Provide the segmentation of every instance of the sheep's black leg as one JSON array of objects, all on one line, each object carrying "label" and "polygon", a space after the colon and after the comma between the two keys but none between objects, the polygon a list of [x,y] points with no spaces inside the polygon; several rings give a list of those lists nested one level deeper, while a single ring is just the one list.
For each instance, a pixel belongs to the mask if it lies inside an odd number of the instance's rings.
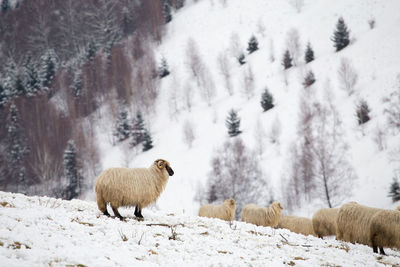
[{"label": "sheep's black leg", "polygon": [[115,216],[119,218],[121,220],[123,220],[123,218],[118,211],[118,208],[112,206],[112,210],[113,210]]},{"label": "sheep's black leg", "polygon": [[377,246],[373,245],[373,251],[374,253],[378,253],[378,249]]},{"label": "sheep's black leg", "polygon": [[107,210],[107,207],[106,210],[102,213],[105,215],[109,217],[110,215]]},{"label": "sheep's black leg", "polygon": [[141,214],[141,210],[139,206],[136,206],[135,209],[135,213],[134,213],[137,218],[143,218],[143,215]]},{"label": "sheep's black leg", "polygon": [[380,253],[382,255],[386,255],[383,249],[383,247],[379,247]]}]

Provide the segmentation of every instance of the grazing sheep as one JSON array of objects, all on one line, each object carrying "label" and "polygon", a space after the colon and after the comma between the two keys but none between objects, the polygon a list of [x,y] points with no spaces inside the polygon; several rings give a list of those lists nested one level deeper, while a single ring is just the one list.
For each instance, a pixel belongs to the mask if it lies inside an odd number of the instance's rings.
[{"label": "grazing sheep", "polygon": [[392,210],[382,210],[374,214],[371,220],[370,227],[369,236],[372,247],[374,253],[377,253],[379,246],[380,254],[386,255],[382,247],[396,248],[400,249],[400,212]]},{"label": "grazing sheep", "polygon": [[313,229],[315,233],[319,238],[323,238],[325,236],[336,235],[336,222],[339,210],[339,208],[324,208],[326,209],[321,209],[319,210],[313,215],[312,220]]},{"label": "grazing sheep", "polygon": [[242,212],[242,221],[260,226],[268,226],[275,227],[280,219],[282,208],[281,204],[278,202],[274,202],[267,208],[258,206],[254,204],[249,204],[243,207]]},{"label": "grazing sheep", "polygon": [[371,246],[370,237],[370,225],[372,218],[377,212],[381,211],[381,209],[364,206],[356,203],[347,203],[342,206],[339,210],[337,218],[337,240],[343,240],[349,242],[355,243],[356,242],[362,244]]},{"label": "grazing sheep", "polygon": [[97,202],[99,210],[104,213],[104,215],[110,216],[107,210],[107,204],[109,202],[115,215],[122,220],[123,218],[118,211],[118,208],[122,206],[135,206],[135,216],[138,218],[143,218],[141,210],[156,200],[164,189],[168,180],[168,176],[172,176],[174,173],[168,161],[162,159],[158,159],[148,168],[111,168],[102,172],[97,179],[95,189],[97,197]]},{"label": "grazing sheep", "polygon": [[310,235],[315,236],[317,235],[313,232],[313,227],[311,219],[303,217],[289,215],[287,216],[281,216],[278,222],[277,228],[284,228],[289,230],[295,233],[302,234],[306,236]]},{"label": "grazing sheep", "polygon": [[226,199],[223,204],[219,205],[211,205],[213,204],[205,205],[201,206],[199,210],[199,216],[204,217],[222,219],[220,220],[232,221],[234,217],[236,208],[236,204],[235,200],[231,199]]}]

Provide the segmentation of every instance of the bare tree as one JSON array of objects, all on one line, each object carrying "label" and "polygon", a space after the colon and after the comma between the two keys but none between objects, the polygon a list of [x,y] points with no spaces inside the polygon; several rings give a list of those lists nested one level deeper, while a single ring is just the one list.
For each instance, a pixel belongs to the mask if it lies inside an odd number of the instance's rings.
[{"label": "bare tree", "polygon": [[250,65],[249,66],[248,68],[244,70],[243,76],[243,80],[242,84],[244,93],[248,99],[249,99],[254,96],[255,86],[255,79],[254,74]]},{"label": "bare tree", "polygon": [[272,124],[272,125],[268,134],[269,139],[271,143],[274,143],[279,144],[280,142],[280,137],[282,130],[281,123],[278,117],[276,117]]},{"label": "bare tree", "polygon": [[254,136],[256,143],[256,147],[255,149],[259,155],[260,156],[264,153],[265,149],[265,141],[266,133],[264,128],[260,119],[258,119],[255,126],[254,132]]},{"label": "bare tree", "polygon": [[386,131],[379,125],[377,125],[373,133],[373,140],[376,144],[378,148],[379,151],[382,151],[386,149],[387,148],[386,135]]},{"label": "bare tree", "polygon": [[311,145],[312,150],[315,161],[315,178],[317,191],[315,193],[323,196],[328,207],[332,208],[341,204],[343,200],[350,195],[353,182],[357,178],[353,169],[347,160],[347,152],[348,148],[343,139],[343,132],[339,115],[331,102],[327,107],[320,105],[316,105],[316,110],[315,129],[316,133],[313,141]]},{"label": "bare tree", "polygon": [[180,100],[179,102],[180,88],[179,79],[177,76],[177,74],[173,73],[172,76],[171,82],[169,90],[170,94],[169,95],[169,105],[170,115],[171,117],[175,117],[179,114],[180,110]]},{"label": "bare tree", "polygon": [[397,89],[393,92],[391,93],[389,97],[383,99],[386,106],[384,110],[384,111],[387,115],[387,122],[389,127],[395,131],[395,133],[396,133],[400,132],[400,74],[398,74],[397,77],[397,83],[396,85]]},{"label": "bare tree", "polygon": [[271,37],[269,45],[269,58],[271,63],[273,63],[275,60],[275,51],[273,39]]},{"label": "bare tree", "polygon": [[342,58],[340,64],[339,68],[337,72],[340,85],[342,89],[346,91],[351,96],[354,92],[355,86],[358,80],[358,75],[356,71],[352,66],[350,60],[346,58]]},{"label": "bare tree", "polygon": [[190,149],[192,146],[193,142],[195,139],[195,133],[193,124],[188,120],[186,120],[183,125],[183,137],[184,141]]},{"label": "bare tree", "polygon": [[186,63],[194,79],[195,78],[196,79],[198,86],[200,86],[201,80],[201,76],[203,72],[204,66],[204,64],[201,58],[199,50],[197,44],[194,39],[190,38],[189,38],[187,42],[186,51]]},{"label": "bare tree", "polygon": [[241,43],[241,41],[239,35],[235,32],[236,33],[232,33],[230,39],[230,47],[229,49],[231,54],[234,58],[238,59],[241,54],[242,54],[244,49]]},{"label": "bare tree", "polygon": [[293,28],[288,31],[286,39],[286,46],[291,56],[293,61],[293,65],[296,66],[298,65],[299,59],[301,55],[301,51],[300,38],[298,30],[295,28]]},{"label": "bare tree", "polygon": [[207,103],[210,107],[212,101],[214,98],[216,94],[216,89],[212,73],[210,72],[208,68],[204,65],[200,74],[199,80],[200,82],[199,86],[200,92],[200,93],[203,98]]},{"label": "bare tree", "polygon": [[260,18],[257,23],[257,32],[263,37],[265,37],[266,28],[261,18]]},{"label": "bare tree", "polygon": [[304,5],[304,0],[289,0],[289,3],[295,8],[298,13],[300,13]]},{"label": "bare tree", "polygon": [[229,62],[226,52],[221,52],[218,56],[217,61],[218,67],[221,74],[224,80],[225,86],[230,96],[234,95],[233,94],[233,86],[231,80],[231,76],[230,71],[231,73],[231,68]]},{"label": "bare tree", "polygon": [[236,219],[238,219],[244,204],[251,203],[257,203],[261,205],[268,205],[272,199],[272,195],[268,186],[265,176],[262,172],[261,168],[258,163],[257,158],[244,144],[241,138],[235,138],[231,141],[226,141],[221,149],[216,152],[212,159],[212,166],[208,178],[206,189],[208,198],[208,202],[223,202],[225,199],[232,198],[236,200]]},{"label": "bare tree", "polygon": [[193,87],[190,81],[188,79],[185,84],[183,88],[183,97],[186,108],[190,111],[191,111],[191,106],[192,108],[193,102],[194,92]]}]

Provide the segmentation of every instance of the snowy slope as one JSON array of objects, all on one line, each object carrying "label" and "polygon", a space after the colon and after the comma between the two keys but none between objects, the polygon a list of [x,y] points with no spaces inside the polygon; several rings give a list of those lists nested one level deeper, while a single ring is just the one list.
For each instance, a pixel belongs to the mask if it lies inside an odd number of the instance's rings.
[{"label": "snowy slope", "polygon": [[139,222],[133,219],[133,210],[122,210],[122,215],[127,217],[126,222],[100,215],[94,202],[87,202],[79,200],[67,201],[45,197],[27,197],[21,194],[0,192],[0,266],[153,266],[289,266],[400,266],[400,252],[386,249],[387,256],[382,257],[372,253],[372,249],[362,245],[355,245],[330,239],[326,240],[295,234],[285,230],[262,227],[235,221],[231,225],[227,222],[216,219],[208,219],[195,216],[184,216],[144,210],[145,221]]},{"label": "snowy slope", "polygon": [[[400,0],[379,1],[373,0],[339,0],[335,1],[317,0],[306,0],[302,10],[299,14],[286,0],[255,0],[249,1],[231,0],[224,6],[220,0],[204,0],[195,2],[190,1],[176,14],[166,28],[166,34],[162,44],[155,48],[159,58],[166,57],[172,74],[161,80],[160,96],[157,100],[157,111],[147,118],[153,137],[155,147],[148,152],[136,155],[124,153],[128,144],[112,147],[105,136],[113,130],[104,131],[105,122],[100,122],[98,140],[101,145],[103,169],[114,166],[148,166],[158,157],[169,160],[175,172],[156,206],[165,212],[196,214],[199,204],[193,200],[198,184],[205,184],[210,168],[210,161],[213,153],[228,137],[224,122],[229,110],[235,107],[241,118],[242,137],[249,148],[256,148],[254,133],[258,121],[267,133],[275,119],[279,119],[282,126],[280,145],[271,144],[265,136],[266,149],[259,159],[277,200],[281,199],[282,177],[288,172],[288,157],[291,143],[296,140],[296,129],[299,110],[299,98],[303,91],[302,83],[305,72],[311,69],[317,80],[313,87],[316,97],[321,99],[324,85],[330,79],[335,104],[344,122],[345,137],[350,149],[349,155],[358,177],[350,198],[363,204],[384,208],[391,208],[395,206],[387,196],[394,169],[399,168],[390,158],[391,152],[400,145],[400,136],[387,131],[382,99],[396,89],[396,76],[400,71],[400,35],[398,30],[400,23]],[[210,106],[202,100],[187,66],[186,46],[190,37],[195,41],[205,64],[210,71],[209,78],[215,82],[217,94]],[[288,85],[285,84],[281,61],[284,52],[287,33],[293,27],[299,31],[301,46],[301,63],[306,43],[311,42],[317,59],[306,66],[302,63],[288,70]],[[359,76],[355,94],[349,96],[339,86],[337,75],[340,60],[345,57],[351,61]],[[337,20],[342,15],[351,32],[352,44],[337,54],[334,50],[331,39]],[[234,96],[229,96],[217,66],[217,56],[222,52],[227,52],[231,65],[231,79],[234,89]],[[360,99],[365,99],[370,107],[372,120],[362,127],[357,125],[354,108]],[[250,65],[255,75],[255,96],[247,100],[241,88],[244,73]],[[247,63],[240,67],[229,51],[232,34],[238,34]],[[274,97],[276,105],[272,110],[263,113],[259,104],[261,93],[267,85]],[[183,141],[183,123],[189,120],[194,126],[196,139],[190,149]],[[194,89],[193,106],[190,111],[183,106],[183,93],[188,83]],[[385,132],[386,149],[380,152],[373,140],[377,126]],[[257,37],[260,49],[249,56],[246,51],[248,40],[253,34]],[[178,93],[179,114],[172,111],[170,99],[174,89]],[[310,216],[319,207],[311,206],[298,211],[298,215]],[[377,27],[370,29],[367,22],[375,17]],[[275,58],[274,62],[270,61],[271,52]]]}]

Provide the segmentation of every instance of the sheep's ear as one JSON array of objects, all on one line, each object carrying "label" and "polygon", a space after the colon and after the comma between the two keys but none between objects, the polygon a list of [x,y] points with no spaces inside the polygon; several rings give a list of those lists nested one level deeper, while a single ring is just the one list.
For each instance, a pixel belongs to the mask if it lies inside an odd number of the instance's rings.
[{"label": "sheep's ear", "polygon": [[157,167],[160,169],[164,168],[165,162],[162,160],[158,160],[156,161],[157,163]]}]

